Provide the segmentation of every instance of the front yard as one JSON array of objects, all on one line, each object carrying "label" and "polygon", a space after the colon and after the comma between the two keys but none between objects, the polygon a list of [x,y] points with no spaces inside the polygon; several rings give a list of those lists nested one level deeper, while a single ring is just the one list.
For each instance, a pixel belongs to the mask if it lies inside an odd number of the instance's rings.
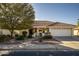
[{"label": "front yard", "polygon": [[[34,49],[32,50],[36,49],[34,50],[38,49],[36,50],[44,49],[51,50],[49,49],[54,50],[79,50],[79,40],[78,42],[79,38],[79,37],[75,37],[69,38],[71,37],[67,38],[69,37],[55,37],[55,39],[61,41],[61,43],[57,43],[57,41],[51,41],[52,44],[48,43],[49,44],[43,44],[45,43],[41,44],[43,43],[37,44],[32,42],[33,40],[34,39],[27,40],[23,42],[15,44],[0,44],[0,49],[24,49],[28,50],[29,49]],[[69,39],[69,40],[68,41],[68,39]],[[71,42],[71,40],[72,40],[72,41]],[[44,40],[44,42],[45,42],[45,41]],[[49,42],[50,42],[50,41],[49,40]]]},{"label": "front yard", "polygon": [[[45,44],[40,43],[40,44],[33,43],[31,42],[35,39],[31,39],[21,42],[22,43],[12,44],[0,44],[0,48],[1,52],[0,50],[0,55],[5,54],[6,54],[13,51],[19,51],[19,50],[23,51],[21,50],[26,51],[30,51],[28,50],[33,51],[79,51],[79,37],[53,37],[57,40],[62,42],[60,43],[55,43],[56,42],[58,41],[52,41],[53,44]],[[53,43],[53,42],[54,42],[54,43]]]},{"label": "front yard", "polygon": [[[56,51],[74,51],[79,50],[79,37],[54,37],[55,39],[61,42],[62,43],[57,43],[57,41],[53,41],[53,39],[51,42],[52,44],[47,43],[49,44],[43,44],[45,43],[41,44],[43,43],[37,44],[32,42],[34,39],[25,40],[25,41],[15,44],[16,43],[12,44],[0,44],[0,49],[1,51],[8,50],[47,50],[51,51],[49,50]],[[49,42],[48,40],[47,42]],[[44,42],[45,42],[45,41],[44,40]]]}]

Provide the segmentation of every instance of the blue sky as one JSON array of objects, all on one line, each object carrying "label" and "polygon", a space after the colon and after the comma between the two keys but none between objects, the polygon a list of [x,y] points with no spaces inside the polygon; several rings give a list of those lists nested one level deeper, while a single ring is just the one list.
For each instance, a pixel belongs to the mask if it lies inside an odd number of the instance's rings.
[{"label": "blue sky", "polygon": [[79,17],[79,4],[75,3],[76,4],[70,4],[64,3],[66,4],[62,3],[34,3],[36,4],[32,4],[35,11],[35,15],[36,19],[41,20],[51,21],[56,22],[61,22],[73,24],[76,24],[77,20]]}]

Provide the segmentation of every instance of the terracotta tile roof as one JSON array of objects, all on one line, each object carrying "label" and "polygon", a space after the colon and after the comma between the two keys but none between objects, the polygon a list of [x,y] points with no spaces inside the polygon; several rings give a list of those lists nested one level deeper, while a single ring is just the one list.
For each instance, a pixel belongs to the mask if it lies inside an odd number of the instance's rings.
[{"label": "terracotta tile roof", "polygon": [[35,21],[33,25],[35,26],[35,25],[39,26],[44,25],[45,26],[46,25],[50,26],[59,25],[67,25],[70,26],[68,25],[72,26],[76,26],[72,24],[62,23],[63,22],[58,22],[46,21]]},{"label": "terracotta tile roof", "polygon": [[70,26],[76,26],[76,25],[65,23],[59,22],[55,22],[55,23],[48,25],[51,26],[52,26],[56,25],[54,26],[59,25],[65,26],[63,25]]},{"label": "terracotta tile roof", "polygon": [[47,26],[54,23],[56,22],[46,21],[35,21],[33,25],[34,26]]},{"label": "terracotta tile roof", "polygon": [[35,21],[33,25],[33,27],[39,27],[37,28],[42,27],[40,28],[51,26],[62,26],[71,27],[75,27],[76,25],[69,24],[60,22],[56,22],[48,21]]}]

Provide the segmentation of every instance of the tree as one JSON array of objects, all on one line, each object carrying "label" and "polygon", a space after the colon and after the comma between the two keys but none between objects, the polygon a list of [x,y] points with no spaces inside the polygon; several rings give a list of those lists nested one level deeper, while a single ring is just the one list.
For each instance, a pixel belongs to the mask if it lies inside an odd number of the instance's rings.
[{"label": "tree", "polygon": [[35,18],[35,13],[33,8],[31,4],[25,3],[0,3],[0,25],[2,29],[8,29],[11,33],[11,37],[13,37],[13,34],[14,30],[18,30],[30,28],[32,27],[32,24]]},{"label": "tree", "polygon": [[79,25],[79,20],[78,18],[77,25],[78,27]]},{"label": "tree", "polygon": [[77,36],[79,33],[79,20],[78,18],[77,25],[78,29]]}]

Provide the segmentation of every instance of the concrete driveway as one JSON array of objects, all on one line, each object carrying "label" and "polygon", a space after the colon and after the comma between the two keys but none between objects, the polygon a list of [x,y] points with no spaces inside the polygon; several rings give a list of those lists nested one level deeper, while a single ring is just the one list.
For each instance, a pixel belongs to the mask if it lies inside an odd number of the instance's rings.
[{"label": "concrete driveway", "polygon": [[79,37],[74,36],[72,37],[54,37],[55,39],[61,41],[63,43],[61,44],[59,45],[65,46],[70,48],[77,49],[79,50]]}]

